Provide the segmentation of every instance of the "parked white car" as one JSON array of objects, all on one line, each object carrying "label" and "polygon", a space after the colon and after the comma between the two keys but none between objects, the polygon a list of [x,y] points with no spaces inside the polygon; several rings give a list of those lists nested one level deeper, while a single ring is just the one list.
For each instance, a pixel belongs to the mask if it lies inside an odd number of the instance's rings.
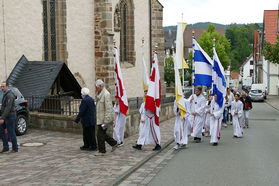
[{"label": "parked white car", "polygon": [[251,89],[252,90],[261,90],[264,95],[264,99],[266,99],[267,93],[267,87],[263,84],[252,84]]},{"label": "parked white car", "polygon": [[262,90],[254,89],[253,91],[253,89],[249,92],[249,96],[250,96],[252,101],[264,101],[264,92],[263,94]]}]

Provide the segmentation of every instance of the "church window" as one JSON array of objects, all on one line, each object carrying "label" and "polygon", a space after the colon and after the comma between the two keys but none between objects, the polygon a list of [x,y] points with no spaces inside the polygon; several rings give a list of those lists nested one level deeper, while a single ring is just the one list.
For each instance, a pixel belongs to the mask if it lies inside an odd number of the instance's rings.
[{"label": "church window", "polygon": [[119,4],[117,4],[114,16],[119,16],[119,18],[117,17],[114,18],[115,27],[114,27],[116,32],[117,32],[119,27],[120,35],[120,61],[123,63],[127,63],[133,65],[135,64],[135,60],[134,41],[134,7],[133,0],[120,0]]},{"label": "church window", "polygon": [[43,37],[44,44],[43,42],[44,48],[44,59],[47,61],[55,61],[56,59],[56,28],[55,23],[56,25],[55,12],[55,0],[43,0],[43,29],[44,35],[43,33],[44,39]]}]

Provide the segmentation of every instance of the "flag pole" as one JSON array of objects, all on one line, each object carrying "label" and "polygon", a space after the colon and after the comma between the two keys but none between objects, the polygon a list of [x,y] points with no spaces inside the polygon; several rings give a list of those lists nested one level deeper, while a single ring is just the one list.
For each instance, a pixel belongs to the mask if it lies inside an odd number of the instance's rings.
[{"label": "flag pole", "polygon": [[[214,68],[213,70],[214,66],[214,50],[213,53],[213,58],[212,71],[212,77],[213,79]],[[212,78],[211,91],[212,95],[213,93],[213,85],[214,83]],[[216,40],[214,37],[213,42],[213,49],[215,49],[215,44]]]},{"label": "flag pole", "polygon": [[193,29],[192,34],[192,53],[193,51],[192,60],[192,94],[194,94],[194,68],[195,70],[194,65],[194,52],[195,54],[194,47],[194,43],[193,42],[195,38],[194,36],[195,32]]}]

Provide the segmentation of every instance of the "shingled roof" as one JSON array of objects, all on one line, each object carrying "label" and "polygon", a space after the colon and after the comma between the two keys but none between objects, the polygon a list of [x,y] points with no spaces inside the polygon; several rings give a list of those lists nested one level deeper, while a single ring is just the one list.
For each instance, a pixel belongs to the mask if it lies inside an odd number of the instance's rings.
[{"label": "shingled roof", "polygon": [[81,98],[80,92],[81,88],[79,84],[64,62],[52,61],[30,61],[23,55],[18,62],[12,71],[7,80],[9,84],[16,87],[20,90],[24,97],[39,96],[47,96],[50,90],[56,81],[59,76],[60,79],[60,87],[66,92],[71,92],[71,96],[73,96],[76,98]]}]

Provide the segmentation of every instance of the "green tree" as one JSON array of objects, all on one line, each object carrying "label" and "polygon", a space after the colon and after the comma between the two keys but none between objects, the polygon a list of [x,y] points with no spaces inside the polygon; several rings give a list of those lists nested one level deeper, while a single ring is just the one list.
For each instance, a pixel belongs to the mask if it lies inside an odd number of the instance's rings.
[{"label": "green tree", "polygon": [[166,82],[168,87],[172,84],[170,83],[175,83],[175,78],[174,65],[174,61],[172,56],[167,56],[165,59],[164,75],[165,82]]},{"label": "green tree", "polygon": [[265,45],[263,53],[264,53],[265,59],[273,63],[278,64],[279,64],[279,36],[277,36],[277,42],[274,44],[273,44],[269,42],[265,42]]},{"label": "green tree", "polygon": [[229,38],[231,45],[231,51],[229,55],[231,62],[231,70],[234,71],[239,71],[240,66],[252,52],[253,48],[254,34],[254,30],[258,29],[261,27],[257,24],[252,24],[241,26],[236,25],[238,24],[231,24],[227,29],[225,34],[228,40]]},{"label": "green tree", "polygon": [[198,41],[200,45],[207,54],[212,58],[213,56],[213,39],[215,39],[215,45],[216,51],[221,62],[225,70],[230,64],[229,56],[230,50],[230,44],[229,40],[224,36],[226,35],[221,35],[220,33],[216,32],[215,27],[213,24],[210,24],[207,30],[203,32],[203,33],[200,37],[199,41]]}]

